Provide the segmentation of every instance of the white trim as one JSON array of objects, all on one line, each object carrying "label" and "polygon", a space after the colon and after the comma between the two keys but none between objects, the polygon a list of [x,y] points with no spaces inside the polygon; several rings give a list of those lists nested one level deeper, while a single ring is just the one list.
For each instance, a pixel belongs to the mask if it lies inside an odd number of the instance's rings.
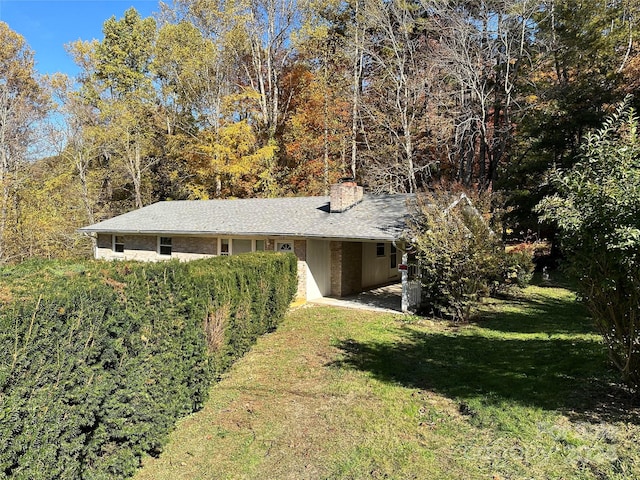
[{"label": "white trim", "polygon": [[[232,246],[231,237],[218,237],[218,239],[217,252],[218,256],[230,256],[232,253]],[[227,241],[228,251],[225,253],[222,252],[222,243],[223,239]]]}]

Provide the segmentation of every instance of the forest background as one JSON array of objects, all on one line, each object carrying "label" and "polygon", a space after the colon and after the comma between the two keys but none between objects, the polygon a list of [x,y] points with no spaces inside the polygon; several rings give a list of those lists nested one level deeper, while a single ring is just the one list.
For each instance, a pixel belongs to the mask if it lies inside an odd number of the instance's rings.
[{"label": "forest background", "polygon": [[105,19],[102,40],[72,42],[66,47],[81,71],[75,79],[61,74],[42,76],[34,68],[33,53],[22,37],[0,21],[0,226],[0,264],[32,257],[70,257],[89,253],[90,242],[76,234],[76,228],[161,200],[326,194],[329,185],[341,177],[353,176],[372,193],[416,192],[445,182],[492,194],[507,213],[505,225],[517,231],[537,230],[537,218],[531,210],[552,189],[546,177],[550,168],[568,168],[577,161],[581,142],[624,98],[640,89],[639,0],[497,0],[475,1],[441,0],[177,0],[160,4],[157,16],[142,19],[133,7],[121,18]]}]

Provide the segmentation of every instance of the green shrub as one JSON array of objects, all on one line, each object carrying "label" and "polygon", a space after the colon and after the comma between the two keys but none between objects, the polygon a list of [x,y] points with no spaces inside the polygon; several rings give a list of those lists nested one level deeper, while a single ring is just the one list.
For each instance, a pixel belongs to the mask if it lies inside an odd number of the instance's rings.
[{"label": "green shrub", "polygon": [[533,276],[535,266],[533,262],[533,249],[527,248],[517,249],[507,251],[497,252],[499,264],[499,276],[494,281],[491,289],[492,293],[496,293],[513,286],[523,288],[529,284]]},{"label": "green shrub", "polygon": [[575,280],[582,298],[588,307],[607,345],[612,362],[621,371],[622,379],[640,393],[640,142],[638,135],[639,121],[636,111],[624,104],[605,123],[602,129],[587,136],[582,148],[580,161],[571,170],[551,172],[551,180],[557,191],[555,195],[546,197],[537,207],[542,220],[552,222],[558,227],[562,250],[568,261],[567,273]]},{"label": "green shrub", "polygon": [[492,231],[480,213],[471,205],[466,196],[451,197],[441,193],[437,195],[426,194],[420,198],[419,211],[412,224],[413,236],[422,275],[422,309],[429,314],[460,320],[468,320],[472,306],[478,299],[507,285],[525,285],[533,268],[532,261],[521,255],[513,255],[505,252],[502,243]]},{"label": "green shrub", "polygon": [[0,347],[5,354],[0,364],[0,478],[29,479],[91,479],[124,478],[134,473],[143,454],[158,454],[176,419],[203,406],[210,385],[230,363],[249,348],[258,336],[273,329],[284,315],[296,289],[296,261],[294,255],[258,254],[185,263],[172,262],[151,264],[87,262],[86,266],[40,263],[36,269],[29,266],[3,270],[0,275],[17,292],[15,300],[4,305],[0,318]]}]

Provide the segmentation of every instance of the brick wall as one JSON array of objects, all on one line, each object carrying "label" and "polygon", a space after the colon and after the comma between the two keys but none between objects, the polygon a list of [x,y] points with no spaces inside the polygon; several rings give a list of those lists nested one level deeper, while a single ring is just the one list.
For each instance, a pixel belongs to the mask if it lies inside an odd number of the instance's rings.
[{"label": "brick wall", "polygon": [[307,244],[306,240],[294,240],[294,252],[298,260],[297,264],[298,284],[296,295],[296,299],[306,299],[307,272],[308,270],[306,260]]},{"label": "brick wall", "polygon": [[98,234],[95,256],[99,259],[114,259],[148,261],[155,261],[176,258],[182,260],[190,260],[212,256],[217,254],[217,238],[205,237],[192,237],[172,236],[172,253],[171,257],[159,255],[158,250],[158,236],[142,235],[123,235],[124,243],[124,252],[120,253],[113,252],[112,236],[108,234]]},{"label": "brick wall", "polygon": [[203,237],[172,237],[172,257],[184,260],[188,260],[213,256],[217,254],[217,238]]},{"label": "brick wall", "polygon": [[305,240],[295,240],[294,243],[294,252],[297,258],[302,261],[306,261],[307,249],[307,241]]},{"label": "brick wall", "polygon": [[330,243],[331,261],[331,294],[340,297],[362,292],[362,243],[358,242],[351,242],[333,241]]},{"label": "brick wall", "polygon": [[363,198],[363,187],[359,186],[353,182],[345,182],[347,183],[333,184],[330,188],[330,212],[342,212],[352,207],[360,202]]}]

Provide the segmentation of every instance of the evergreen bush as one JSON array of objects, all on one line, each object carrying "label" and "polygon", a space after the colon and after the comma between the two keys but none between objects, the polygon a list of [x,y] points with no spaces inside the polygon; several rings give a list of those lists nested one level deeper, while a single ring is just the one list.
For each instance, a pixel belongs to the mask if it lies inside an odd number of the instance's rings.
[{"label": "evergreen bush", "polygon": [[[0,271],[1,277],[14,287],[15,297],[4,305],[0,314],[0,347],[5,354],[0,363],[0,478],[27,479],[110,479],[131,477],[144,454],[158,455],[176,419],[202,407],[210,384],[239,356],[243,354],[260,335],[275,328],[289,306],[296,289],[296,261],[295,256],[265,253],[200,260],[189,263],[86,262],[83,266],[39,263],[30,272],[27,266]],[[211,319],[217,319],[216,340],[212,340]]]}]

